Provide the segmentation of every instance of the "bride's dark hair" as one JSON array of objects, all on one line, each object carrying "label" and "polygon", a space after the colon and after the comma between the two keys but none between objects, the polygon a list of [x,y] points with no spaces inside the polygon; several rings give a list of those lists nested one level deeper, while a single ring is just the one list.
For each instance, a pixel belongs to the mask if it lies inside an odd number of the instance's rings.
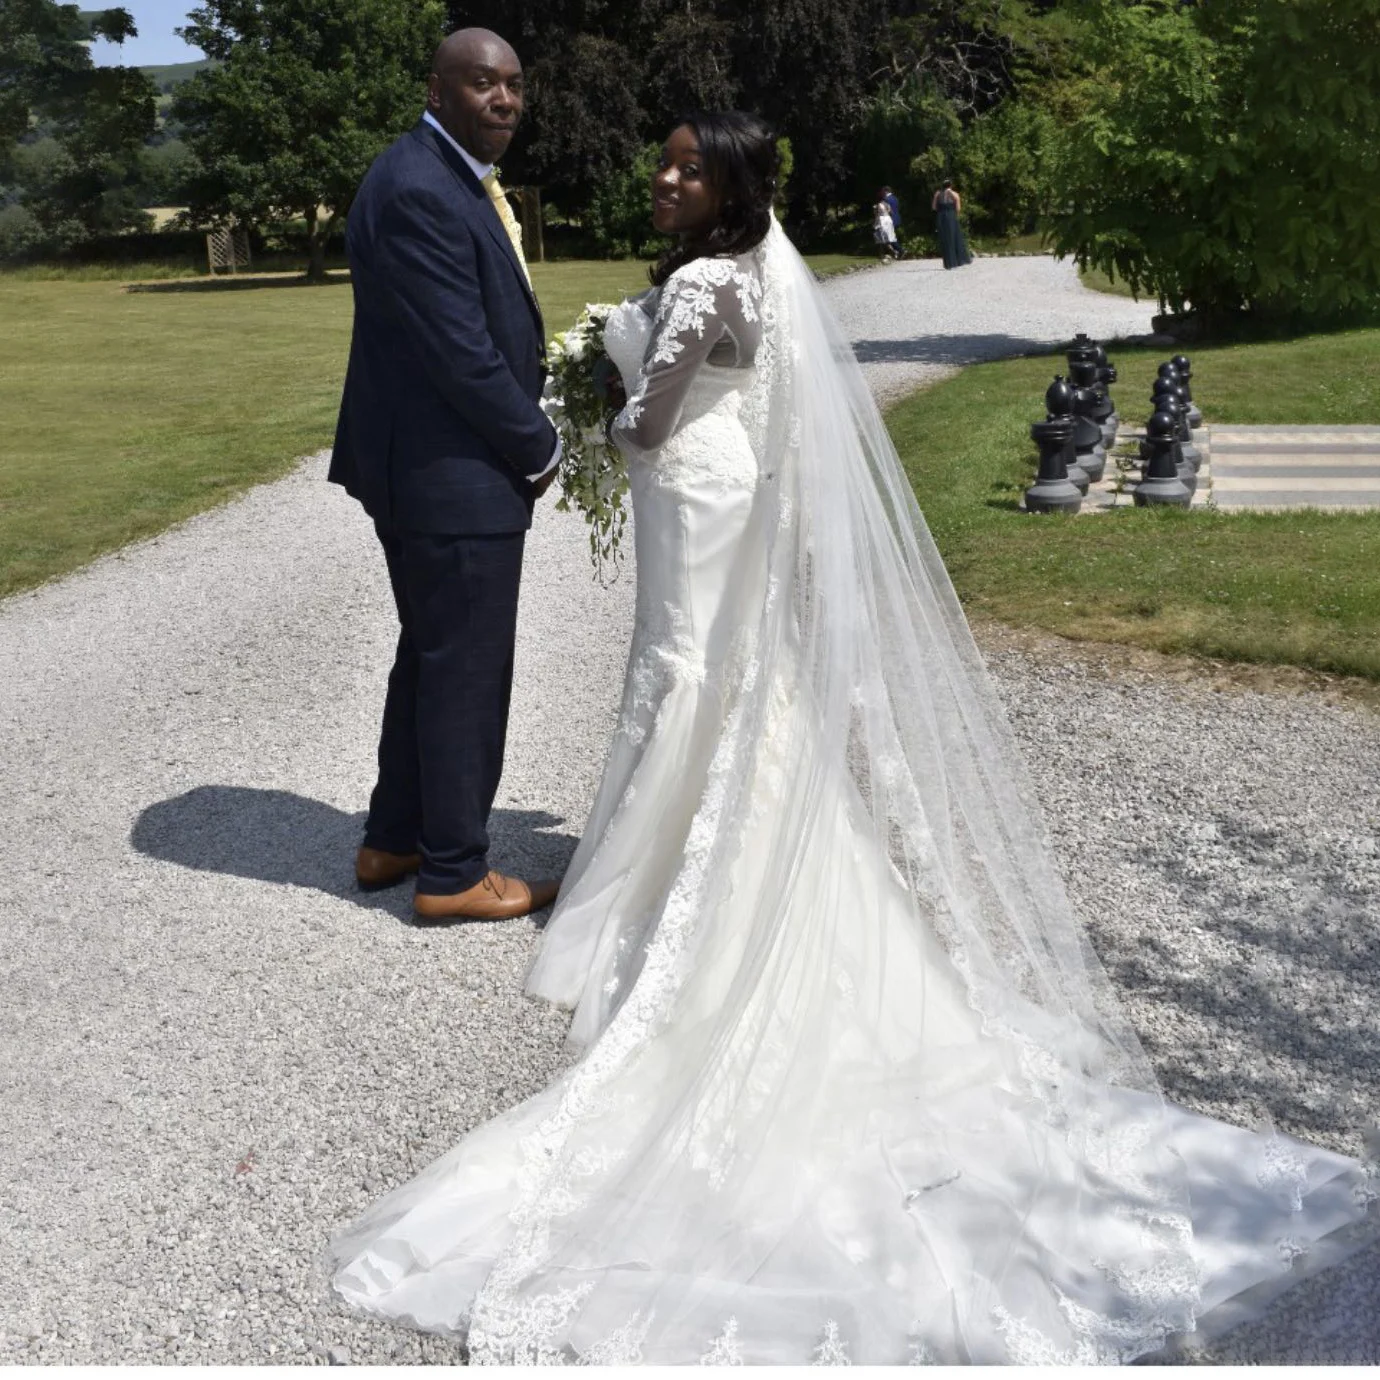
[{"label": "bride's dark hair", "polygon": [[765,122],[751,113],[740,111],[695,112],[678,123],[694,131],[708,182],[722,197],[719,221],[705,238],[673,245],[650,271],[651,282],[660,286],[679,268],[697,258],[722,254],[737,255],[757,246],[768,233],[780,162],[775,134]]}]

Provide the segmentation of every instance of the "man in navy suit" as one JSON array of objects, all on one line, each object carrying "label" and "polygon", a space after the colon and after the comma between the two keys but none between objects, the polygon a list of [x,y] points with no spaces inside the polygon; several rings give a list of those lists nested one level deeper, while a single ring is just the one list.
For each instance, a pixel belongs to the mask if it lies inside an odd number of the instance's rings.
[{"label": "man in navy suit", "polygon": [[526,914],[552,902],[558,885],[510,878],[489,868],[487,824],[502,768],[512,676],[521,561],[534,503],[551,483],[560,454],[557,435],[538,404],[545,376],[544,325],[520,254],[490,194],[492,166],[508,147],[523,107],[522,68],[509,44],[488,30],[467,29],[449,36],[435,53],[423,120],[374,161],[349,212],[347,240],[356,314],[330,476],[358,500],[377,525],[402,627],[388,687],[378,754],[379,771],[356,864],[357,880],[367,889],[393,885],[417,871],[415,910],[422,921],[497,919]]}]

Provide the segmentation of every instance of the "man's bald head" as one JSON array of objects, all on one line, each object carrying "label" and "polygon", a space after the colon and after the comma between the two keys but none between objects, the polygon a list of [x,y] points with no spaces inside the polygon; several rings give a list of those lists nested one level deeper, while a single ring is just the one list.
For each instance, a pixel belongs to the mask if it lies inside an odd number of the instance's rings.
[{"label": "man's bald head", "polygon": [[520,69],[521,64],[510,44],[495,32],[481,27],[471,27],[455,31],[442,40],[433,55],[431,70],[432,74],[443,75],[458,64],[506,62]]},{"label": "man's bald head", "polygon": [[428,108],[449,134],[480,163],[495,163],[506,151],[523,109],[523,75],[520,61],[511,46],[497,34],[481,27],[457,30],[442,41],[434,55],[428,85]]}]

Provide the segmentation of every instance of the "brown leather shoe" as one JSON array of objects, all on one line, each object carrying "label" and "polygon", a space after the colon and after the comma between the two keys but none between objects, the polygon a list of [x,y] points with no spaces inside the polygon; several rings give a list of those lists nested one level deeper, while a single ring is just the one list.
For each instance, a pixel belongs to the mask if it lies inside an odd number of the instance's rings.
[{"label": "brown leather shoe", "polygon": [[356,859],[356,877],[361,890],[372,891],[392,887],[418,871],[421,861],[419,853],[398,854],[363,846],[358,851]]},{"label": "brown leather shoe", "polygon": [[559,882],[546,880],[529,883],[491,870],[479,884],[459,893],[444,895],[417,893],[414,898],[414,907],[417,917],[424,922],[442,922],[452,920],[499,920],[525,916],[552,903],[559,891]]}]

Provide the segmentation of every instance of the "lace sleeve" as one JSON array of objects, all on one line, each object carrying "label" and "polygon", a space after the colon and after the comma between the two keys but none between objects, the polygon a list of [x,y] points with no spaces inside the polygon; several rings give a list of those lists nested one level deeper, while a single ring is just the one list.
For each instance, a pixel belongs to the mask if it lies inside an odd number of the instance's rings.
[{"label": "lace sleeve", "polygon": [[644,454],[662,447],[678,427],[686,395],[699,369],[707,363],[730,368],[750,368],[760,341],[761,278],[754,270],[733,259],[696,259],[672,275],[663,288],[649,344],[633,392],[613,425],[612,438],[626,451]]}]

